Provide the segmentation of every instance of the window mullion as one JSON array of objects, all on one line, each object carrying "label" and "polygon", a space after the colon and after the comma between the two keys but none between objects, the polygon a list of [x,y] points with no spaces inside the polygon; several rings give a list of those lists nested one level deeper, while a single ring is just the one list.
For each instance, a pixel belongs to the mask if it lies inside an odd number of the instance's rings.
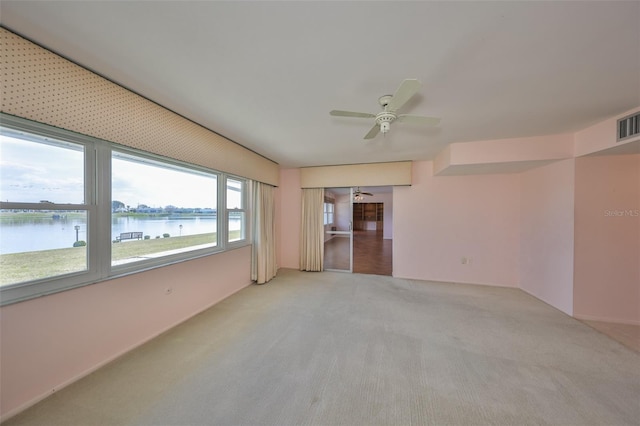
[{"label": "window mullion", "polygon": [[227,208],[227,196],[226,192],[227,182],[227,176],[225,175],[219,177],[218,182],[217,215],[217,220],[218,236],[217,240],[219,245],[222,250],[226,249],[228,242],[228,222],[229,214]]},{"label": "window mullion", "polygon": [[111,148],[106,144],[98,144],[95,148],[95,170],[93,174],[95,180],[93,185],[95,216],[91,222],[91,235],[96,237],[92,239],[90,247],[90,258],[95,266],[97,275],[101,278],[105,278],[109,276],[111,271],[111,160]]}]

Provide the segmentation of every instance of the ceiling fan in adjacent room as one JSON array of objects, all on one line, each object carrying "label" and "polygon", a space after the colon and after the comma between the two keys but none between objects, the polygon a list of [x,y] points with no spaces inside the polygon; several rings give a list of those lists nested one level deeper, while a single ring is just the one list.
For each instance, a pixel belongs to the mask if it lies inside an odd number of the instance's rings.
[{"label": "ceiling fan in adjacent room", "polygon": [[439,118],[402,114],[397,114],[397,111],[410,99],[417,93],[422,84],[416,79],[405,79],[393,95],[385,95],[380,97],[378,101],[384,110],[378,114],[336,110],[330,111],[330,115],[335,116],[362,118],[373,118],[375,123],[369,132],[365,135],[364,139],[372,139],[381,131],[384,135],[390,130],[390,125],[393,121],[434,126],[440,122]]},{"label": "ceiling fan in adjacent room", "polygon": [[373,196],[373,194],[368,192],[364,192],[360,190],[360,187],[359,187],[355,190],[354,191],[354,201],[361,201],[364,199],[364,195],[369,196]]}]

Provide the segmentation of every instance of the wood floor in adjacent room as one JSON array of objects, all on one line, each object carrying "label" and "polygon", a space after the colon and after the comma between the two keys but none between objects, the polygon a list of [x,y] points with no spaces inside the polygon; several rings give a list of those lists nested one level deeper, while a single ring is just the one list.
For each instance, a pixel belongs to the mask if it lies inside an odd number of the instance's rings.
[{"label": "wood floor in adjacent room", "polygon": [[[354,255],[353,264],[353,272],[356,273],[382,275],[392,276],[392,240],[383,238],[382,232],[374,231],[354,231],[353,236],[353,251]],[[349,240],[347,237],[337,236],[325,243],[325,269],[349,270]]]},{"label": "wood floor in adjacent room", "polygon": [[328,272],[310,273],[281,269],[276,278],[266,285],[249,286],[202,313],[68,387],[6,422],[3,426],[28,425],[311,425],[637,425],[640,418],[640,354],[518,289],[409,280],[384,276]]}]

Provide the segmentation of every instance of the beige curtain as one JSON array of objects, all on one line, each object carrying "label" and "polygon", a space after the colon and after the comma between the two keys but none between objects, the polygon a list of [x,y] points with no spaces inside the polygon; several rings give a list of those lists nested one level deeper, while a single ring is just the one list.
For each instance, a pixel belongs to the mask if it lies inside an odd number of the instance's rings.
[{"label": "beige curtain", "polygon": [[324,197],[324,188],[309,188],[303,189],[302,200],[302,220],[300,258],[300,270],[305,271],[323,271],[324,246],[324,224],[323,219]]},{"label": "beige curtain", "polygon": [[275,210],[274,187],[258,182],[253,182],[252,194],[253,218],[253,231],[252,262],[251,279],[258,284],[263,284],[271,280],[277,274],[275,230]]}]

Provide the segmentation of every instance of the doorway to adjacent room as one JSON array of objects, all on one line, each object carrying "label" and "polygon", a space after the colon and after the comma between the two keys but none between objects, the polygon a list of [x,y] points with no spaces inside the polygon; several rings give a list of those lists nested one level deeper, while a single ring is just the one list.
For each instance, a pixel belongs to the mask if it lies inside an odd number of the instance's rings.
[{"label": "doorway to adjacent room", "polygon": [[325,188],[325,238],[324,269],[329,270],[392,276],[392,242],[393,228],[392,224],[393,208],[392,198],[393,192],[393,187],[364,187],[359,189],[363,195],[354,196],[354,188]]}]

